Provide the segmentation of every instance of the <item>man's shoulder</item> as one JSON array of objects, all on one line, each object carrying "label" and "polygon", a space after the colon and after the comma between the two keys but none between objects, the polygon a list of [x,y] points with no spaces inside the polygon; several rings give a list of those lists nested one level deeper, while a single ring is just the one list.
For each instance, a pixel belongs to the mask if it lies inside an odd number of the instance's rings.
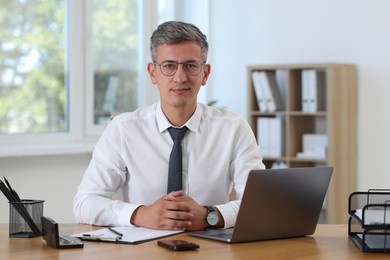
[{"label": "man's shoulder", "polygon": [[233,120],[237,120],[239,121],[243,119],[243,117],[237,113],[222,107],[218,107],[203,105],[205,104],[200,104],[202,111],[203,116],[208,117],[212,119],[220,119]]}]

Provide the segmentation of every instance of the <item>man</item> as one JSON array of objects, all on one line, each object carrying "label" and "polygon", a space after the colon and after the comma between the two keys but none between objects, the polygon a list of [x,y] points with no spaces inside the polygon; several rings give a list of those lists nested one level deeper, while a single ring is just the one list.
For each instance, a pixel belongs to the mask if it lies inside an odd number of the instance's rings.
[{"label": "man", "polygon": [[[167,22],[160,25],[151,37],[151,49],[152,61],[147,67],[152,83],[156,85],[160,94],[160,101],[154,105],[116,116],[109,124],[97,143],[92,158],[74,199],[74,211],[77,222],[101,225],[129,226],[133,225],[156,229],[181,230],[201,230],[209,227],[218,228],[226,228],[234,226],[249,170],[264,168],[253,133],[245,120],[234,113],[222,109],[209,107],[197,102],[197,96],[201,86],[206,84],[211,68],[207,61],[208,44],[205,35],[194,25],[181,22]],[[179,188],[167,192],[169,164],[173,141],[170,133],[172,128],[184,131],[184,136],[178,146],[182,151],[180,162],[182,168]],[[123,201],[112,200],[112,196],[120,189]],[[229,202],[229,196],[233,188],[237,197]]]}]

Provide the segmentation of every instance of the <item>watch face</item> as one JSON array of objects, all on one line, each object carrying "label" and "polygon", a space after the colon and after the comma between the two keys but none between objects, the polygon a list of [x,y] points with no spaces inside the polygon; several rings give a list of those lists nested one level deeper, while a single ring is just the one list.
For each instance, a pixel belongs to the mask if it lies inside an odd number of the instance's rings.
[{"label": "watch face", "polygon": [[207,221],[210,226],[215,226],[218,222],[218,214],[214,211],[210,212],[209,213],[207,216]]}]

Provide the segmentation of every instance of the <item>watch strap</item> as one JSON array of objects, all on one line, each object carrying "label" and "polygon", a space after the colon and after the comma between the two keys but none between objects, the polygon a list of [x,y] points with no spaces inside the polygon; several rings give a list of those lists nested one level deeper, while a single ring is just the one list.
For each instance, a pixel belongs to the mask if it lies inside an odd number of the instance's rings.
[{"label": "watch strap", "polygon": [[[208,213],[216,210],[211,206],[204,206],[208,211]],[[207,217],[207,216],[206,215],[206,217]]]}]

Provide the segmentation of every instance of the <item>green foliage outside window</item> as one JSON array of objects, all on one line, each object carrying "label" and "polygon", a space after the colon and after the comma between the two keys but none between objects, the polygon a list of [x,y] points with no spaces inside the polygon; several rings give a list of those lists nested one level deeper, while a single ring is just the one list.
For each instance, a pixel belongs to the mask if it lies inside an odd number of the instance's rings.
[{"label": "green foliage outside window", "polygon": [[[67,13],[67,0],[2,0],[0,7],[0,134],[32,133],[65,132],[69,130],[68,95],[68,63],[71,58],[67,52],[68,48],[82,48],[86,46],[68,46],[69,29],[67,17],[73,17]],[[101,115],[105,96],[107,91],[107,74],[119,75],[119,85],[117,89],[115,104],[119,111],[129,111],[137,108],[138,72],[138,16],[138,0],[87,0],[92,8],[91,14],[92,22],[92,35],[84,35],[86,42],[88,37],[92,37],[88,50],[93,54],[94,103],[95,123]],[[82,88],[86,86],[72,86]]]},{"label": "green foliage outside window", "polygon": [[66,90],[64,86],[65,42],[65,10],[63,1],[57,0],[32,0],[7,0],[0,5],[0,22],[1,26],[0,35],[0,133],[15,133],[61,131],[67,130],[67,125],[65,120],[66,106]]}]

